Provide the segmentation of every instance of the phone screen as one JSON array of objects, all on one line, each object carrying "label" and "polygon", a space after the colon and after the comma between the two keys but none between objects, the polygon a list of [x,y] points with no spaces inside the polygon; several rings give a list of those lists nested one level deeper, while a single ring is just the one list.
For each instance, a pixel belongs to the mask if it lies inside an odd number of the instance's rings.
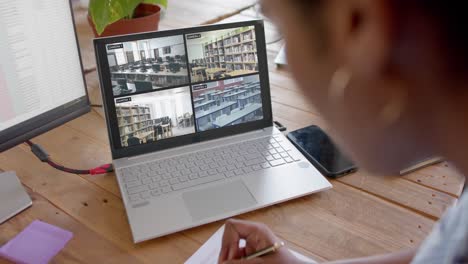
[{"label": "phone screen", "polygon": [[347,156],[342,153],[328,135],[316,126],[310,126],[308,127],[291,132],[288,136],[293,142],[309,159],[314,158],[310,162],[317,163],[325,169],[328,174],[336,174],[345,172],[356,167],[354,164]]}]

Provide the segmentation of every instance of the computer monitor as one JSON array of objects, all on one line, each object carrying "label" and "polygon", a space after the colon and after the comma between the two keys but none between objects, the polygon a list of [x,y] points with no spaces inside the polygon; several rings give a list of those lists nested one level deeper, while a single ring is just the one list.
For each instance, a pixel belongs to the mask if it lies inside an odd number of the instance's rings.
[{"label": "computer monitor", "polygon": [[[88,99],[73,19],[71,1],[56,1],[52,4],[41,1],[29,0],[25,1],[0,1],[0,153],[4,151],[81,115],[90,111],[90,104]],[[8,212],[2,207],[0,211],[0,217]],[[0,176],[0,185],[4,184],[3,180]]]},{"label": "computer monitor", "polygon": [[123,90],[128,91],[127,79],[123,78],[118,78],[120,79],[116,79],[117,83],[120,87]]},{"label": "computer monitor", "polygon": [[30,0],[30,5],[25,5],[20,1],[0,1],[0,152],[5,150],[62,124],[90,110],[74,26],[71,5],[70,1],[58,1],[52,5],[37,1]]},{"label": "computer monitor", "polygon": [[136,92],[143,92],[152,91],[153,89],[152,83],[151,82],[143,81],[136,81],[134,82],[135,86]]}]

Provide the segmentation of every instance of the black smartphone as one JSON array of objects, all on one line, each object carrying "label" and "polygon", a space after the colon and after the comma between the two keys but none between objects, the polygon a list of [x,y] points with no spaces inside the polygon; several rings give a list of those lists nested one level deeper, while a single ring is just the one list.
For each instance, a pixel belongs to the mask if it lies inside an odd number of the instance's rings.
[{"label": "black smartphone", "polygon": [[358,169],[351,160],[344,154],[340,150],[327,134],[317,126],[310,126],[289,133],[287,137],[318,170],[325,176],[333,178],[337,178],[356,171]]}]

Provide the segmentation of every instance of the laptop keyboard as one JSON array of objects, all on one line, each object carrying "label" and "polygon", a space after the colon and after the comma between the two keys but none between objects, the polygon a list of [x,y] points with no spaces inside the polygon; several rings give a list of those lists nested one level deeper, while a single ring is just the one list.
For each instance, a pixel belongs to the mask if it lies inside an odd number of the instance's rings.
[{"label": "laptop keyboard", "polygon": [[228,178],[243,176],[249,173],[300,161],[300,156],[295,155],[286,139],[278,135],[267,137],[224,146],[217,148],[141,164],[120,169],[123,181],[123,187],[131,202],[141,202],[161,195]]}]

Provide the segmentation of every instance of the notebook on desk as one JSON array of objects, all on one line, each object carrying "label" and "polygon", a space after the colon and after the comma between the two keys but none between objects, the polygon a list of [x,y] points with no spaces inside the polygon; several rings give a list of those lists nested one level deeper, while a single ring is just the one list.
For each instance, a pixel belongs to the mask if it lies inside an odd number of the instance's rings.
[{"label": "notebook on desk", "polygon": [[[204,243],[201,248],[184,263],[186,264],[218,264],[218,259],[221,249],[223,233],[224,233],[224,225],[219,229]],[[311,263],[309,264],[317,263],[316,261],[297,252],[292,250],[290,250],[298,259],[305,263]],[[246,242],[241,240],[240,247],[244,247]]]},{"label": "notebook on desk", "polygon": [[[226,24],[97,39],[94,43],[114,166],[134,240],[138,242],[169,234],[330,188],[330,184],[273,125],[263,21],[250,21],[240,23]],[[125,94],[111,87],[117,82],[123,87],[140,87],[144,82],[144,89],[129,89]],[[142,58],[147,60],[144,68],[140,67]],[[177,67],[172,66],[174,59],[178,61]]]},{"label": "notebook on desk", "polygon": [[286,48],[284,45],[280,50],[274,61],[276,65],[281,66],[285,66],[289,63],[287,63]]}]

